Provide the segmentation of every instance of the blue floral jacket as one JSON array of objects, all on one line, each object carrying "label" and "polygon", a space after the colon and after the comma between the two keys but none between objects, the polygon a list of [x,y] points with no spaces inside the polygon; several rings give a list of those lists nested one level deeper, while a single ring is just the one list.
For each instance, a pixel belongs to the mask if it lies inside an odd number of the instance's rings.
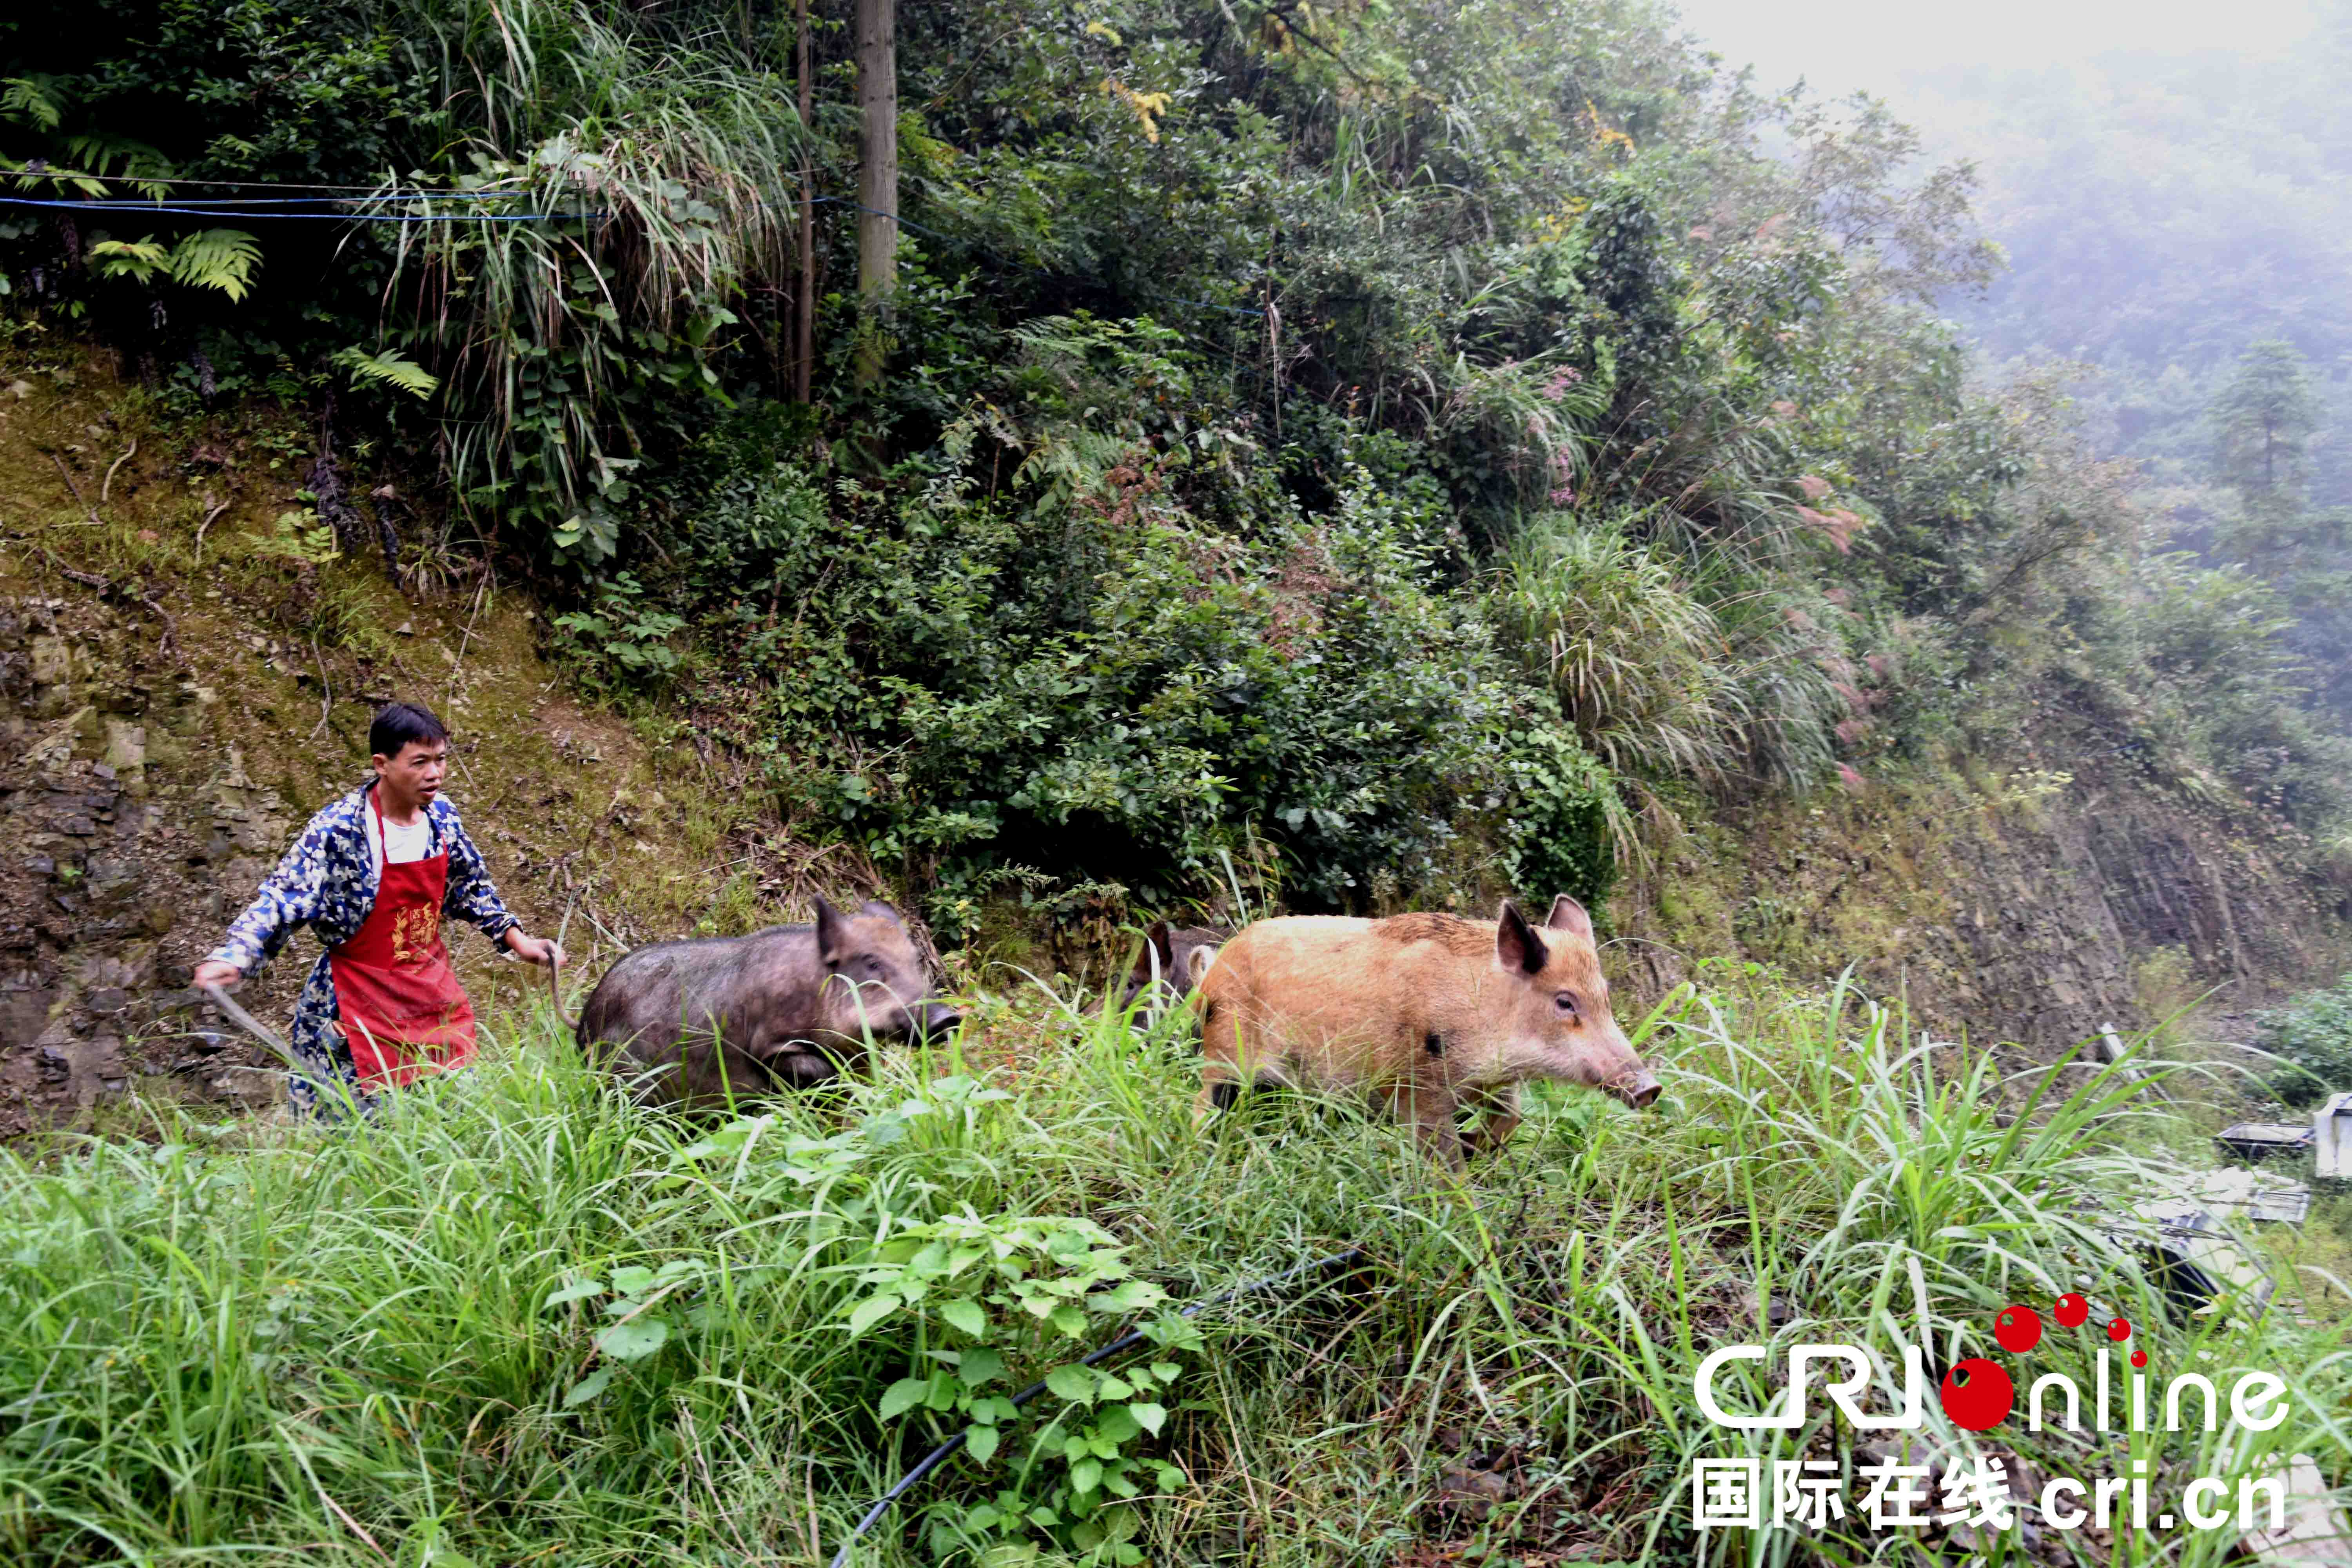
[{"label": "blue floral jacket", "polygon": [[[364,826],[373,781],[321,809],[309,823],[247,909],[231,924],[225,942],[208,957],[234,964],[248,976],[280,950],[297,929],[308,924],[329,950],[354,936],[373,909],[380,878]],[[294,1075],[289,1087],[298,1111],[315,1112],[322,1083],[341,1086],[331,1098],[341,1100],[346,1093],[362,1102],[347,1042],[328,1025],[339,1016],[328,952],[321,952],[310,973],[295,1011],[288,1042],[313,1076]],[[465,832],[454,805],[437,796],[425,810],[431,833],[428,855],[446,850],[449,856],[444,916],[474,923],[494,941],[522,922],[505,908],[479,851]]]}]

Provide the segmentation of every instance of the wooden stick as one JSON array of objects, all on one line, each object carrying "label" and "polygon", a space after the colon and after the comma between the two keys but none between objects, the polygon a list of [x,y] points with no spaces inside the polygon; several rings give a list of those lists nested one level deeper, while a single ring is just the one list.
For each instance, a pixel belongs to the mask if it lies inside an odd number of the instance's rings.
[{"label": "wooden stick", "polygon": [[208,509],[196,532],[194,549],[196,565],[200,566],[202,548],[205,532],[213,523],[231,505],[230,501],[215,502],[207,490],[204,498]]},{"label": "wooden stick", "polygon": [[49,456],[76,502],[83,506],[89,520],[87,524],[78,523],[68,523],[64,526],[101,526],[101,521],[93,508],[89,507],[62,460],[56,453],[52,452]]},{"label": "wooden stick", "polygon": [[101,486],[100,505],[109,504],[111,480],[121,466],[136,454],[140,443],[135,437],[126,450],[109,467]]},{"label": "wooden stick", "polygon": [[314,741],[328,723],[332,700],[331,689],[315,630],[311,637],[314,658],[319,668],[322,690],[321,717],[308,739]]}]

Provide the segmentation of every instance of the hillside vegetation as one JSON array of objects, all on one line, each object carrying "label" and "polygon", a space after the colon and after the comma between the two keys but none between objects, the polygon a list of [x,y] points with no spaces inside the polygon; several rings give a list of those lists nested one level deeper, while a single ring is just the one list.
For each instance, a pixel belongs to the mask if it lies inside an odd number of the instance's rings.
[{"label": "hillside vegetation", "polygon": [[[556,640],[617,702],[681,704],[743,759],[802,839],[850,846],[909,888],[950,947],[990,919],[1088,929],[1244,888],[1301,908],[1387,908],[1560,888],[1591,897],[1710,803],[1838,788],[1959,754],[2122,757],[2158,790],[2335,835],[2351,773],[2269,583],[2161,549],[2120,470],[2089,460],[2047,386],[1971,391],[1963,343],[1929,303],[1992,276],[1962,171],[1920,166],[1912,135],[1881,110],[1761,97],[1702,65],[1642,8],[967,6],[902,16],[895,65],[902,226],[888,288],[851,289],[860,136],[847,17],[817,12],[808,129],[800,130],[792,14],[756,6],[486,6],[468,0],[247,7],[227,31],[123,0],[94,28],[85,10],[37,5],[5,24],[5,142],[27,198],[117,205],[11,209],[0,261],[29,326],[96,331],[186,414],[238,395],[319,400],[341,456],[308,475],[341,548],[407,572],[453,547],[506,552],[566,601]],[[392,458],[438,471],[455,533],[373,501],[346,470]],[[299,182],[293,195],[172,181]]]},{"label": "hillside vegetation", "polygon": [[[161,1123],[152,1142],[94,1142],[40,1172],[2,1153],[0,1541],[24,1563],[824,1563],[846,1543],[849,1524],[929,1447],[976,1420],[984,1431],[866,1536],[853,1562],[1308,1563],[1691,1560],[1689,1461],[1730,1453],[1865,1458],[1824,1406],[1801,1433],[1727,1433],[1696,1416],[1689,1378],[1708,1349],[1737,1341],[1930,1343],[1936,1362],[1989,1353],[1995,1313],[2075,1289],[2132,1323],[2155,1368],[2281,1373],[2292,1414],[2276,1428],[2091,1440],[2008,1427],[1992,1436],[2028,1486],[2150,1461],[2150,1494],[2168,1506],[2192,1474],[2263,1474],[2290,1452],[2344,1453],[2340,1285],[2306,1271],[2269,1313],[2176,1314],[2142,1265],[2126,1205],[2178,1173],[2145,1085],[2036,1069],[2005,1079],[1989,1058],[1912,1039],[1851,993],[1791,998],[1723,973],[1632,1031],[1669,1084],[1663,1113],[1636,1118],[1587,1093],[1544,1093],[1511,1148],[1461,1187],[1423,1163],[1394,1125],[1286,1100],[1194,1130],[1192,1054],[1168,1031],[1139,1043],[1117,1016],[1084,1023],[1034,994],[981,1009],[958,1051],[885,1059],[874,1082],[691,1129],[635,1110],[539,1019],[504,1014],[488,1066],[413,1094],[362,1134]],[[1811,1559],[1849,1563],[1907,1539],[1963,1548],[1953,1531],[1872,1533],[1852,1522],[1801,1544]],[[2011,1560],[2103,1562],[2160,1539],[2085,1530]],[[1975,1441],[1934,1412],[1914,1460],[1958,1466]],[[2032,1365],[2087,1378],[2088,1331],[2053,1335]],[[2225,1561],[2228,1531],[2165,1535],[2186,1564]],[[1132,1322],[1144,1342],[1089,1371],[1075,1363]],[[1270,1275],[1279,1289],[1179,1309]],[[1017,1412],[1005,1396],[1038,1376],[1047,1392]],[[1754,1547],[1776,1561],[1800,1542],[1782,1531]]]},{"label": "hillside vegetation", "polygon": [[[2066,1291],[2129,1320],[2158,1373],[2275,1372],[2289,1418],[2264,1432],[1965,1435],[1936,1409],[1906,1451],[1939,1475],[1988,1453],[2014,1458],[2021,1493],[2147,1463],[2152,1493],[2349,1453],[2341,1199],[2256,1244],[2282,1285],[2266,1312],[2226,1288],[2208,1310],[2151,1265],[2135,1215],[2204,1160],[2221,1110],[2252,1109],[2238,1063],[2147,1078],[2066,1056],[2117,1000],[2315,964],[2341,934],[2352,760],[2328,684],[2310,498],[2262,443],[2294,424],[2293,356],[2245,364],[2227,482],[2285,552],[2261,564],[2174,539],[2122,463],[2099,458],[2053,372],[1991,379],[1944,310],[1997,276],[1966,172],[1918,157],[1916,137],[1882,107],[1767,97],[1680,41],[1642,4],[1029,0],[898,8],[893,54],[871,0],[27,0],[0,17],[0,722],[26,766],[10,830],[129,795],[131,718],[155,714],[142,851],[221,899],[206,832],[238,809],[236,846],[359,763],[359,704],[394,684],[452,710],[456,786],[536,927],[600,956],[647,936],[733,932],[886,885],[920,916],[967,1023],[937,1048],[877,1052],[872,1074],[689,1123],[635,1106],[512,976],[478,987],[494,1037],[480,1068],[400,1096],[379,1122],[217,1121],[156,1089],[62,1135],[0,1150],[0,1552],[31,1563],[820,1564],[888,1485],[951,1432],[967,1445],[877,1522],[851,1561],[1009,1564],[1853,1562],[1914,1552],[2219,1564],[2237,1531],[1874,1535],[1852,1521],[1702,1542],[1690,1526],[1696,1457],[1886,1458],[1823,1409],[1785,1436],[1718,1428],[1692,1403],[1699,1361],[1726,1343],[1920,1343],[1934,1372],[1990,1346],[1994,1314]],[[1205,1126],[1181,1016],[1142,1037],[1057,971],[1119,962],[1142,920],[1588,900],[1619,939],[1620,1016],[1667,1086],[1654,1114],[1554,1085],[1506,1152],[1463,1174],[1434,1168],[1387,1121],[1297,1096],[1257,1096]],[[186,899],[130,934],[81,883],[103,861],[70,844],[2,867],[12,1073],[111,1061],[131,957],[89,963],[53,908],[131,942],[152,990],[219,911]],[[256,752],[280,799],[203,752],[223,724],[287,732]],[[1803,973],[1921,984],[1950,1027]],[[2084,1374],[2095,1331],[2052,1337],[2034,1369]]]}]

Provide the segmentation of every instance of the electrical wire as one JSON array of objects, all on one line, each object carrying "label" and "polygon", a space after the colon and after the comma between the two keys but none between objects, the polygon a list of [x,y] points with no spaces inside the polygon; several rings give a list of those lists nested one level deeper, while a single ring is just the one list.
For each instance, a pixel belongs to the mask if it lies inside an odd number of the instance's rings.
[{"label": "electrical wire", "polygon": [[[828,1568],[846,1568],[854,1546],[900,1497],[934,1471],[965,1444],[972,1428],[968,1426],[929,1453],[866,1511],[842,1543]],[[1213,1305],[1268,1290],[1305,1276],[1318,1273],[1363,1259],[1365,1253],[1362,1247],[1351,1248],[1199,1300],[1181,1310],[1180,1317],[1192,1318]],[[1134,1328],[1084,1357],[1078,1364],[1089,1367],[1145,1342],[1144,1331]],[[1013,1396],[1011,1402],[1017,1409],[1045,1390],[1046,1383],[1040,1380]]]},{"label": "electrical wire", "polygon": [[[380,193],[362,195],[309,195],[280,197],[189,197],[182,199],[212,207],[252,208],[287,205],[448,201],[510,201],[535,194],[525,190],[484,190],[473,191]],[[83,197],[91,203],[131,208],[153,205],[164,197]]]},{"label": "electrical wire", "polygon": [[[0,205],[80,211],[132,211],[162,215],[219,218],[249,216],[362,223],[534,222],[604,218],[604,213],[480,213],[423,214],[255,212],[256,208],[334,203],[481,202],[514,199],[530,193],[495,191],[439,191],[384,192],[379,187],[283,182],[207,180],[179,176],[108,175],[75,171],[23,169],[0,172],[0,177],[59,181],[89,180],[125,184],[194,184],[218,188],[358,193],[353,195],[278,197],[183,197],[200,205],[180,205],[145,198],[43,197],[0,195]],[[821,195],[807,198],[811,205],[841,205],[950,245],[975,247],[974,242],[843,196]],[[1247,317],[1263,317],[1264,310],[1180,297],[1164,297],[1167,302]],[[997,257],[999,264],[1044,279],[1057,279],[1058,275],[1039,268]]]},{"label": "electrical wire", "polygon": [[125,212],[217,218],[268,217],[274,220],[307,220],[345,223],[396,223],[522,222],[604,217],[602,213],[489,214],[486,213],[425,214],[306,213],[296,212],[256,213],[249,210],[226,210],[217,207],[195,207],[122,200],[73,200],[0,196],[0,205],[35,208]]},{"label": "electrical wire", "polygon": [[314,184],[298,182],[220,180],[188,176],[120,174],[109,174],[92,172],[26,167],[0,171],[6,175],[24,179],[85,180],[137,184],[194,184],[219,188],[370,192],[382,188],[376,185]]}]

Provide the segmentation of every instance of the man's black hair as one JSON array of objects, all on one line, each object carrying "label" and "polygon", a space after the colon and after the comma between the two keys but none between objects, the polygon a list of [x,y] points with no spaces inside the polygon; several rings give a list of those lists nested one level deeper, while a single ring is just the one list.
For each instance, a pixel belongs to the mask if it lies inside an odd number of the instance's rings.
[{"label": "man's black hair", "polygon": [[431,711],[418,705],[393,701],[376,711],[369,731],[370,753],[396,759],[406,745],[420,742],[446,742],[449,737],[446,727]]}]

